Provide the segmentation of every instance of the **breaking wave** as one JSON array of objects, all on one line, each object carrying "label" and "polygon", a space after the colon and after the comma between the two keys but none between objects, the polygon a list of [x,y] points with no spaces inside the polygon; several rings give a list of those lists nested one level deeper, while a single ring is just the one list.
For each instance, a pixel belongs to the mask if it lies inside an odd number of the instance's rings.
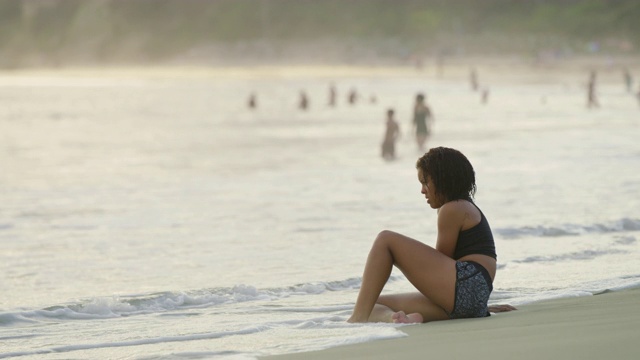
[{"label": "breaking wave", "polygon": [[[175,310],[212,307],[219,305],[264,300],[275,300],[292,296],[316,295],[331,291],[340,291],[359,288],[362,278],[350,278],[339,281],[306,283],[280,288],[268,288],[262,289],[247,285],[237,285],[232,287],[207,289],[183,292],[163,292],[131,296],[119,296],[94,298],[70,304],[56,305],[40,309],[14,312],[0,313],[0,326],[21,323],[32,323],[44,319],[53,319],[83,320],[113,318],[171,311]],[[393,275],[389,281],[394,281],[399,278]],[[315,308],[313,311],[323,311]]]},{"label": "breaking wave", "polygon": [[506,239],[513,239],[523,237],[553,237],[574,236],[592,233],[609,233],[633,231],[640,231],[640,219],[623,218],[619,220],[604,224],[583,225],[571,224],[567,224],[559,226],[528,226],[516,228],[502,228],[494,229],[494,232],[499,236]]}]

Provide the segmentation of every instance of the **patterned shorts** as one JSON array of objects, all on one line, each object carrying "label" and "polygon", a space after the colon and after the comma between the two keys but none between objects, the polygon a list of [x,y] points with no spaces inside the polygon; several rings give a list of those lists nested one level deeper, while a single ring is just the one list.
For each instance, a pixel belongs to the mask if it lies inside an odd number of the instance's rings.
[{"label": "patterned shorts", "polygon": [[455,297],[453,310],[450,315],[450,319],[485,317],[490,315],[488,308],[488,299],[493,288],[490,276],[488,272],[484,267],[477,263],[469,261],[460,262],[456,261],[456,276]]}]

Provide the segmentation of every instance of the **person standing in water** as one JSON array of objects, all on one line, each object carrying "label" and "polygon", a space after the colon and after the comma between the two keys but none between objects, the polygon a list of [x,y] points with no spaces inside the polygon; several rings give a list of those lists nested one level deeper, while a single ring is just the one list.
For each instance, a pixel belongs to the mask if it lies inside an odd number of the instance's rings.
[{"label": "person standing in water", "polygon": [[632,92],[633,82],[633,78],[631,74],[627,68],[626,67],[623,71],[623,77],[625,85],[627,92]]},{"label": "person standing in water", "polygon": [[309,105],[309,101],[307,95],[305,91],[300,91],[299,95],[299,99],[298,108],[301,110],[305,111],[308,109]]},{"label": "person standing in water", "polygon": [[335,85],[332,83],[331,82],[329,89],[328,105],[331,107],[335,107],[336,106],[337,92]]},{"label": "person standing in water", "polygon": [[596,76],[597,76],[595,71],[591,71],[587,87],[587,107],[590,108],[596,108],[600,106],[596,95]]},{"label": "person standing in water", "polygon": [[469,78],[470,80],[470,84],[472,91],[476,91],[479,89],[479,85],[477,72],[475,68],[472,68],[470,71]]},{"label": "person standing in water", "polygon": [[[387,229],[379,233],[372,246],[367,259],[361,285],[352,315],[347,321],[352,323],[367,322],[419,323],[431,321],[462,318],[475,318],[489,316],[491,311],[496,312],[515,310],[511,305],[488,306],[488,300],[493,288],[493,281],[497,272],[496,250],[492,233],[487,219],[472,199],[476,190],[474,171],[470,161],[460,152],[450,148],[440,147],[431,149],[418,160],[416,166],[422,194],[431,208],[438,211],[436,248]],[[390,275],[394,265],[402,271],[405,276],[419,292],[402,294],[380,295]]]},{"label": "person standing in water", "polygon": [[352,88],[349,93],[348,96],[348,103],[351,105],[355,105],[358,99],[358,94],[355,88]]},{"label": "person standing in water", "polygon": [[413,126],[415,129],[416,142],[420,151],[424,151],[424,147],[426,140],[430,133],[430,123],[432,120],[432,113],[430,108],[426,105],[425,100],[425,96],[420,92],[416,97],[416,101],[414,106],[413,121]]},{"label": "person standing in water", "polygon": [[252,110],[256,109],[257,107],[257,98],[255,93],[251,93],[248,100],[247,105],[248,108]]},{"label": "person standing in water", "polygon": [[490,92],[488,88],[484,88],[481,92],[481,103],[483,104],[487,104],[488,102]]},{"label": "person standing in water", "polygon": [[382,151],[381,156],[386,160],[391,160],[395,159],[395,147],[396,141],[400,134],[399,124],[397,122],[394,118],[394,110],[390,108],[387,111],[387,117],[386,122],[385,133],[382,145]]}]

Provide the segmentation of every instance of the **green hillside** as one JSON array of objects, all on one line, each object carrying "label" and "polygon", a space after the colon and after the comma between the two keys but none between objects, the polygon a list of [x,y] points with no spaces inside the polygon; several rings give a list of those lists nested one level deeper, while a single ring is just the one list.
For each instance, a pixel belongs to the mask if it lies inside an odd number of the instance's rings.
[{"label": "green hillside", "polygon": [[517,53],[534,54],[544,51],[578,53],[582,52],[635,53],[640,44],[640,1],[632,0],[300,0],[0,0],[0,66],[11,67],[73,63],[162,62],[175,59],[207,57],[230,60],[275,61],[298,57],[301,62],[323,58],[327,61],[356,61],[357,57],[403,58],[415,53],[427,55],[462,52],[476,54]]}]

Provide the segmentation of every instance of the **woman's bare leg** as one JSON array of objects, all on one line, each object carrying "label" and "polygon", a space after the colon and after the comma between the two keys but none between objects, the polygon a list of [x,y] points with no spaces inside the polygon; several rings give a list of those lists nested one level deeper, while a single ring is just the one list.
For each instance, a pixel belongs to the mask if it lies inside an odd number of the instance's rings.
[{"label": "woman's bare leg", "polygon": [[385,242],[381,241],[384,232],[378,235],[369,253],[366,263],[361,286],[356,302],[353,313],[348,322],[366,322],[368,321],[377,299],[388,279],[391,273],[394,262],[394,257]]},{"label": "woman's bare leg", "polygon": [[[448,313],[441,307],[435,304],[427,298],[422,293],[417,292],[411,293],[386,295],[380,296],[375,306],[385,306],[395,313],[403,313],[412,320],[418,318],[414,314],[418,314],[422,320],[419,322],[426,322],[444,320],[450,319]],[[394,322],[399,322],[393,317]]]},{"label": "woman's bare leg", "polygon": [[[451,311],[453,307],[455,287],[455,261],[427,245],[403,235],[388,231],[382,231],[374,242],[366,263],[361,287],[352,315],[348,322],[368,322],[372,312],[382,290],[390,275],[393,265],[396,265],[428,301],[442,309],[444,314]],[[373,316],[377,319],[379,315],[379,311]]]}]

